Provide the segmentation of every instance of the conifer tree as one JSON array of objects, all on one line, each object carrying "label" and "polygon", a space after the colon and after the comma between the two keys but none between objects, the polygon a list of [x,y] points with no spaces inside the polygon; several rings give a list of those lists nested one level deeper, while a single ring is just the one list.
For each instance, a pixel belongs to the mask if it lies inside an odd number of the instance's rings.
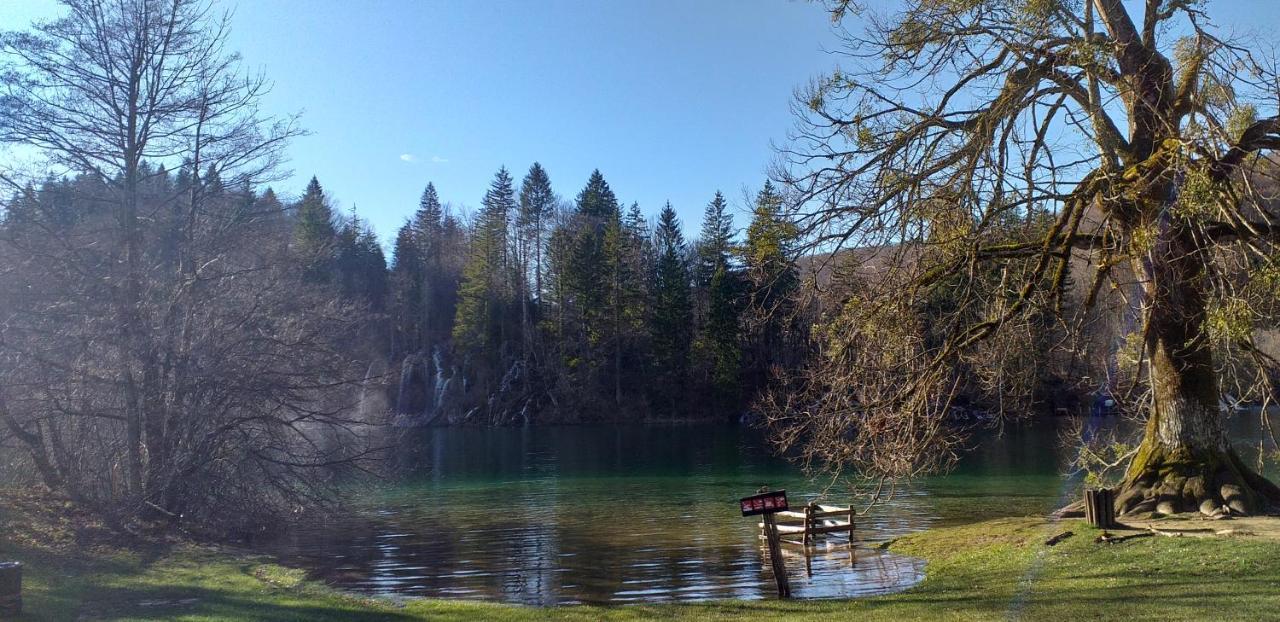
[{"label": "conifer tree", "polygon": [[416,276],[419,280],[412,293],[417,296],[415,303],[418,341],[414,345],[414,349],[422,349],[444,337],[453,326],[447,310],[439,303],[451,296],[454,285],[446,276],[443,264],[446,244],[445,235],[444,209],[440,201],[434,184],[429,182],[424,190],[411,223],[413,239],[417,247],[416,256],[419,262]]},{"label": "conifer tree", "polygon": [[306,277],[313,282],[329,281],[333,258],[332,253],[337,234],[332,210],[316,177],[313,176],[295,210],[296,217],[295,230],[295,248],[303,264]]},{"label": "conifer tree", "polygon": [[335,266],[342,292],[348,298],[366,303],[372,311],[384,310],[387,291],[386,260],[375,232],[358,217],[353,207],[350,217],[346,219],[336,239]]},{"label": "conifer tree", "polygon": [[591,175],[587,184],[576,198],[577,216],[573,231],[574,238],[568,259],[569,263],[562,272],[570,295],[577,305],[588,344],[595,346],[607,337],[610,316],[606,297],[610,289],[607,274],[600,268],[606,264],[605,234],[607,227],[618,218],[618,205],[616,196],[597,169]]},{"label": "conifer tree", "polygon": [[695,334],[693,350],[695,377],[710,389],[705,395],[713,409],[733,408],[741,404],[740,377],[742,357],[739,330],[744,284],[742,271],[731,264],[734,236],[732,215],[722,194],[718,192],[706,207],[699,240],[696,246],[695,289]]},{"label": "conifer tree", "polygon": [[717,268],[708,284],[706,295],[708,301],[706,315],[694,344],[695,355],[705,375],[711,391],[709,396],[714,407],[723,408],[740,406],[742,401],[740,378],[742,363],[742,353],[740,341],[740,322],[743,282],[739,274],[727,265],[722,265]]},{"label": "conifer tree", "polygon": [[768,180],[757,196],[753,212],[753,219],[747,230],[747,240],[742,254],[749,278],[755,290],[753,294],[757,301],[770,307],[785,300],[798,284],[798,275],[793,260],[794,249],[798,236],[797,228],[785,218],[782,211],[782,198]]},{"label": "conifer tree", "polygon": [[606,219],[616,216],[619,210],[617,198],[598,169],[593,171],[586,186],[579,194],[577,198],[577,209],[579,214],[591,218]]},{"label": "conifer tree", "polygon": [[394,245],[391,277],[393,321],[395,325],[395,351],[399,353],[416,351],[422,347],[422,337],[423,319],[427,312],[425,308],[425,294],[424,265],[419,244],[412,221],[407,221],[399,228]]},{"label": "conifer tree", "polygon": [[712,201],[707,205],[697,246],[697,262],[696,274],[698,286],[704,288],[708,287],[715,272],[727,264],[732,251],[733,227],[733,217],[721,192],[717,191]]},{"label": "conifer tree", "polygon": [[433,183],[429,182],[420,198],[419,207],[412,220],[412,228],[417,238],[421,241],[423,257],[430,255],[433,250],[432,246],[438,243],[443,221],[444,212]]},{"label": "conifer tree", "polygon": [[797,228],[783,215],[783,201],[770,182],[766,181],[756,198],[752,221],[748,227],[746,241],[742,251],[748,285],[748,316],[744,320],[744,328],[749,332],[746,367],[749,373],[751,386],[762,386],[766,381],[769,373],[768,369],[786,349],[784,339],[790,323],[792,294],[799,285],[798,272],[792,258],[798,235]]},{"label": "conifer tree", "polygon": [[315,255],[328,248],[332,244],[337,232],[334,223],[334,215],[317,178],[313,176],[295,209],[296,219],[295,236],[299,252],[306,256]]},{"label": "conifer tree", "polygon": [[668,202],[661,212],[654,235],[654,243],[658,254],[652,299],[654,308],[652,337],[656,364],[664,380],[659,390],[673,407],[682,395],[688,366],[692,327],[692,314],[689,271],[686,246],[675,211]]},{"label": "conifer tree", "polygon": [[609,338],[612,355],[613,396],[615,403],[622,404],[626,381],[644,373],[642,366],[646,358],[643,349],[646,334],[649,284],[652,267],[648,251],[647,228],[637,205],[633,203],[626,217],[615,216],[606,224],[604,242],[605,263],[602,267],[608,292],[606,299],[609,327]]},{"label": "conifer tree", "polygon": [[519,211],[518,224],[523,244],[522,254],[526,254],[526,271],[531,273],[528,279],[533,285],[531,297],[536,299],[541,297],[543,284],[543,257],[549,220],[554,210],[556,199],[548,176],[545,170],[539,163],[534,162],[522,182],[519,199]]},{"label": "conifer tree", "polygon": [[464,269],[453,333],[457,346],[463,350],[495,352],[506,339],[504,311],[511,298],[508,276],[507,237],[509,219],[515,207],[514,191],[510,175],[504,167],[498,171],[485,196],[475,224],[469,256]]}]

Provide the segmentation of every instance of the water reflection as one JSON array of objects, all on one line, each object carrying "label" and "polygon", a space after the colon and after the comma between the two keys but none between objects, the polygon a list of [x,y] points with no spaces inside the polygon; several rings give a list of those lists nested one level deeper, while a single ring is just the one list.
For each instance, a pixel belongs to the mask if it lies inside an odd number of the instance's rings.
[{"label": "water reflection", "polygon": [[[764,484],[788,489],[793,505],[818,497],[826,482],[808,480],[790,464],[770,456],[760,437],[732,426],[699,426],[569,427],[518,429],[430,429],[415,431],[402,452],[404,480],[367,493],[364,510],[339,522],[300,526],[279,546],[283,561],[310,569],[314,576],[340,587],[372,594],[497,600],[537,605],[743,599],[771,597],[774,585],[753,520],[741,517],[735,500]],[[858,520],[859,547],[851,549],[837,536],[808,557],[789,547],[784,558],[796,597],[849,597],[895,591],[916,583],[924,571],[920,561],[871,548],[878,542],[936,524],[1000,516],[1042,513],[1058,505],[1065,486],[1060,475],[1069,459],[1058,443],[1066,422],[1015,429],[976,448],[951,475],[897,490],[892,499]],[[828,502],[848,503],[837,495]]]}]

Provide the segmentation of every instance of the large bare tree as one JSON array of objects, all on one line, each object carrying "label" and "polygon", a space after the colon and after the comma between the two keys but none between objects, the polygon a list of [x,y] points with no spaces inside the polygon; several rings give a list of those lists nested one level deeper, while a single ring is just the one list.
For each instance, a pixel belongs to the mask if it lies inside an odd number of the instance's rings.
[{"label": "large bare tree", "polygon": [[1220,33],[1205,2],[1182,0],[910,0],[877,14],[844,0],[828,6],[838,27],[859,20],[859,33],[844,28],[843,66],[797,95],[798,131],[783,152],[780,174],[796,194],[796,217],[817,250],[877,266],[858,271],[822,336],[822,360],[799,382],[802,397],[781,405],[775,420],[785,442],[803,445],[811,456],[883,476],[911,475],[946,465],[955,454],[957,435],[943,423],[952,397],[967,384],[999,385],[1026,367],[1028,349],[1080,346],[1069,336],[1090,305],[1109,297],[1128,301],[1110,309],[1119,324],[1131,304],[1140,355],[1138,378],[1147,391],[1145,433],[1129,464],[1117,502],[1121,511],[1257,512],[1280,502],[1280,489],[1251,470],[1230,447],[1220,410],[1220,373],[1230,360],[1247,360],[1264,384],[1275,361],[1255,345],[1256,327],[1274,319],[1277,214],[1272,208],[1269,151],[1280,146],[1279,88],[1270,46]]},{"label": "large bare tree", "polygon": [[0,419],[25,448],[46,483],[125,519],[149,515],[248,525],[278,509],[296,507],[315,497],[315,468],[348,461],[363,452],[362,445],[331,442],[354,427],[346,397],[356,393],[345,382],[365,370],[336,343],[359,316],[322,292],[304,287],[291,260],[283,209],[277,201],[256,201],[251,186],[271,180],[287,140],[299,133],[292,120],[264,119],[256,108],[268,85],[262,78],[240,72],[237,56],[224,50],[228,21],[205,0],[64,0],[64,16],[37,24],[29,31],[0,33],[1,108],[0,139],[44,158],[33,176],[68,175],[70,179],[33,185],[11,166],[0,171],[9,202],[0,243],[3,287],[14,294],[0,301]]}]

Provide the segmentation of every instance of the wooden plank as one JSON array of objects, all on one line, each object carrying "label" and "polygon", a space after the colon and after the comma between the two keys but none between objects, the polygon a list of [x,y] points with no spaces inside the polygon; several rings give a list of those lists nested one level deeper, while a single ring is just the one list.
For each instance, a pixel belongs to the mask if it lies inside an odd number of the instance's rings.
[{"label": "wooden plank", "polygon": [[[777,531],[782,534],[803,534],[806,529],[802,526],[777,524],[775,521],[774,526]],[[757,525],[762,530],[766,528],[766,523],[761,522]]]},{"label": "wooden plank", "polygon": [[781,519],[792,519],[801,520],[805,519],[806,515],[804,512],[790,511],[783,511],[774,513],[776,520]]},{"label": "wooden plank", "polygon": [[[819,534],[845,532],[850,532],[852,525],[846,521],[825,520],[820,524],[813,525],[810,529],[811,533]],[[790,525],[783,525],[775,523],[775,527],[779,533],[789,535],[800,535],[804,534],[806,530],[804,526]],[[763,530],[765,527],[765,523],[758,523],[758,527]]]},{"label": "wooden plank", "polygon": [[814,527],[811,531],[815,534],[838,533],[849,533],[851,530],[849,523],[820,526]]},{"label": "wooden plank", "polygon": [[850,509],[845,509],[843,510],[821,511],[815,512],[814,517],[817,518],[833,518],[831,517],[845,518],[849,515]]}]

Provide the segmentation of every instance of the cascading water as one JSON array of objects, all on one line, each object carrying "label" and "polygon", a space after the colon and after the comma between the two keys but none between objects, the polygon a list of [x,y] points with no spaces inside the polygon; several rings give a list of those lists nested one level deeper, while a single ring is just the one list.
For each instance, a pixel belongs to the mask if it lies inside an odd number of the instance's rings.
[{"label": "cascading water", "polygon": [[405,389],[412,377],[412,370],[416,359],[415,355],[408,355],[402,360],[396,405],[396,414],[399,415],[405,412]]},{"label": "cascading water", "polygon": [[434,394],[433,399],[430,405],[432,417],[437,417],[441,411],[448,387],[453,378],[451,374],[447,378],[444,374],[444,368],[441,353],[439,346],[434,346],[432,350],[432,361],[435,369],[434,382]]},{"label": "cascading water", "polygon": [[368,367],[361,383],[361,387],[357,405],[357,415],[362,418],[367,420],[369,414],[367,411],[368,387],[369,381],[373,373],[376,361],[371,361]]}]

